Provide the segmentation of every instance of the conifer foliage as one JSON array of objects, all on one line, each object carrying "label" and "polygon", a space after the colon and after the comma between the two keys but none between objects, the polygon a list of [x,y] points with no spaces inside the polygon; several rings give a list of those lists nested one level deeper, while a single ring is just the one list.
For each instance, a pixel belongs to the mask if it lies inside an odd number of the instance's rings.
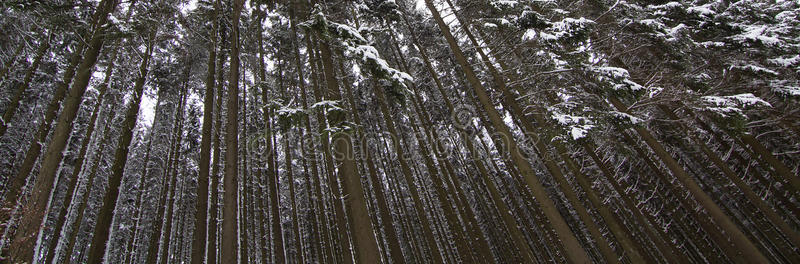
[{"label": "conifer foliage", "polygon": [[785,0],[694,0],[672,1],[608,0],[271,0],[31,1],[7,0],[0,7],[0,263],[634,263],[800,263],[800,2]]}]

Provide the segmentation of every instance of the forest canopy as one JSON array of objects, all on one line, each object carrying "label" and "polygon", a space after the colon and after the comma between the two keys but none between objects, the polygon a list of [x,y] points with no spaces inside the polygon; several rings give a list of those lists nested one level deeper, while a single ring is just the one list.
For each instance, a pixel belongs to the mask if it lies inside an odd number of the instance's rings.
[{"label": "forest canopy", "polygon": [[694,0],[672,1],[608,0],[58,0],[41,1],[4,0],[0,8],[0,263],[707,263],[800,263],[800,2],[788,0]]}]

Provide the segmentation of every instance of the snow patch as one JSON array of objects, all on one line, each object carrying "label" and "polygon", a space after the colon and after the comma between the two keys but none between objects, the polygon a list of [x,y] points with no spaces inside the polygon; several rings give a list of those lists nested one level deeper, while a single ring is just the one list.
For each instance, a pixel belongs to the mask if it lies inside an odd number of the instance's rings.
[{"label": "snow patch", "polygon": [[768,25],[762,25],[760,26],[745,26],[744,33],[732,36],[731,39],[741,42],[759,42],[765,45],[772,46],[777,46],[784,42],[776,37],[768,36]]},{"label": "snow patch", "polygon": [[783,67],[789,67],[800,63],[800,55],[794,55],[796,56],[790,58],[784,57],[780,57],[772,59],[769,59],[768,62],[775,65]]},{"label": "snow patch", "polygon": [[554,109],[550,109],[551,114],[551,118],[567,128],[567,133],[573,140],[577,140],[583,138],[587,136],[589,130],[595,127],[590,119],[586,117],[572,115],[561,113]]},{"label": "snow patch", "polygon": [[611,114],[616,118],[624,122],[625,123],[634,124],[638,124],[644,122],[644,120],[627,113],[616,111],[612,111]]},{"label": "snow patch", "polygon": [[491,4],[495,9],[512,8],[516,7],[519,4],[518,1],[514,0],[494,0],[496,1],[492,1]]},{"label": "snow patch", "polygon": [[771,89],[776,93],[786,96],[796,97],[800,97],[800,83],[796,82],[797,81],[793,82],[785,80],[781,80],[777,81],[770,82]]},{"label": "snow patch", "polygon": [[381,58],[376,48],[369,45],[360,45],[353,47],[347,47],[345,55],[349,56],[360,57],[361,61],[367,63],[374,63],[377,68],[377,70],[387,75],[391,80],[401,84],[407,81],[412,82],[413,78],[408,74],[390,67],[386,61]]},{"label": "snow patch", "polygon": [[710,4],[705,4],[707,5],[688,7],[687,12],[691,14],[696,14],[702,16],[711,17],[717,14],[716,13],[716,12],[710,9]]},{"label": "snow patch", "polygon": [[764,74],[768,75],[777,76],[778,74],[777,72],[763,67],[751,64],[747,64],[749,65],[733,65],[729,68],[732,69],[736,69],[754,73],[759,74]]},{"label": "snow patch", "polygon": [[523,34],[522,39],[523,42],[532,41],[536,40],[537,34],[536,30],[532,29],[527,29],[525,33]]},{"label": "snow patch", "polygon": [[630,79],[630,75],[628,71],[624,69],[616,67],[604,66],[606,67],[591,67],[590,70],[598,74],[598,80],[605,83],[610,84],[612,89],[616,91],[626,90],[635,91],[643,90],[645,88]]},{"label": "snow patch", "polygon": [[703,101],[713,106],[706,107],[706,109],[724,116],[730,114],[743,114],[743,108],[754,106],[764,106],[771,107],[770,104],[750,93],[741,94],[726,96],[702,96]]}]

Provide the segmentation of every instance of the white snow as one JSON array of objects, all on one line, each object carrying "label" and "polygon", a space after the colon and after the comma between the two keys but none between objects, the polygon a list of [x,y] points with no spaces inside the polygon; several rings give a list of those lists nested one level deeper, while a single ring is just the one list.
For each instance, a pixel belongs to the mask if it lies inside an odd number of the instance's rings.
[{"label": "white snow", "polygon": [[588,131],[585,129],[578,127],[573,126],[571,129],[570,133],[573,139],[576,140],[586,137]]},{"label": "white snow", "polygon": [[594,127],[591,120],[585,117],[561,113],[556,110],[557,109],[548,109],[551,113],[551,117],[559,123],[567,128],[567,133],[573,140],[577,140],[583,138],[588,134],[588,130]]},{"label": "white snow", "polygon": [[333,25],[332,26],[340,33],[338,34],[344,35],[341,37],[352,38],[358,41],[357,43],[367,43],[367,41],[358,31],[351,27],[347,25],[336,23],[335,23],[328,21],[328,23]]},{"label": "white snow", "polygon": [[180,12],[184,15],[186,15],[197,8],[197,4],[198,0],[191,0],[187,3],[183,4],[180,5]]},{"label": "white snow", "polygon": [[525,33],[524,33],[522,37],[522,41],[526,42],[527,41],[533,41],[536,39],[537,35],[537,34],[536,30],[532,29],[527,29]]},{"label": "white snow", "polygon": [[666,27],[666,25],[656,19],[643,19],[638,21],[639,23],[650,27],[656,29],[660,30],[664,30]]},{"label": "white snow", "polygon": [[334,110],[343,110],[339,105],[339,101],[326,100],[325,100],[318,102],[313,104],[313,105],[309,108],[313,110],[321,108],[325,111]]},{"label": "white snow", "polygon": [[768,62],[775,65],[783,67],[787,67],[787,68],[793,65],[800,63],[800,55],[794,55],[796,56],[790,58],[786,57],[780,57],[772,59],[769,59]]},{"label": "white snow", "polygon": [[595,67],[592,69],[596,72],[609,77],[616,79],[626,79],[630,77],[630,76],[629,72],[625,69],[616,67],[604,66],[606,67]]},{"label": "white snow", "polygon": [[285,106],[277,110],[277,114],[281,116],[294,116],[300,114],[305,113],[305,110],[301,108],[296,108]]},{"label": "white snow", "polygon": [[785,80],[781,80],[777,81],[770,82],[771,89],[776,93],[788,96],[800,96],[800,83],[796,82],[797,81],[793,82]]},{"label": "white snow", "polygon": [[644,120],[640,118],[634,116],[627,113],[616,111],[612,111],[611,114],[617,118],[623,120],[627,123],[634,124],[638,124],[644,122]]},{"label": "white snow", "polygon": [[386,74],[390,78],[394,81],[402,84],[406,81],[412,82],[413,78],[408,74],[404,72],[395,69],[389,66],[385,60],[381,58],[377,50],[373,46],[367,45],[360,45],[353,47],[347,47],[345,55],[355,57],[359,57],[362,62],[367,63],[374,63],[378,68],[378,70]]},{"label": "white snow", "polygon": [[677,2],[672,1],[674,2],[669,2],[665,4],[659,5],[648,5],[647,8],[648,9],[652,10],[653,14],[657,16],[661,16],[666,15],[668,10],[671,10],[677,8],[683,7],[683,5]]},{"label": "white snow", "polygon": [[775,76],[779,75],[778,74],[778,73],[772,70],[756,65],[750,64],[746,64],[748,65],[733,65],[729,68],[732,69],[738,69],[754,73],[761,74],[765,74]]},{"label": "white snow", "polygon": [[771,107],[770,104],[750,93],[745,93],[741,94],[726,96],[703,96],[702,99],[713,106],[708,107],[705,109],[724,115],[731,113],[737,113],[742,114],[743,108],[753,106],[764,106]]},{"label": "white snow", "polygon": [[498,9],[507,8],[513,8],[517,6],[518,2],[519,1],[513,0],[494,0],[496,1],[492,1],[491,4],[494,8]]},{"label": "white snow", "polygon": [[754,26],[744,26],[744,33],[732,36],[731,39],[741,42],[760,42],[766,45],[773,46],[777,46],[784,42],[776,37],[768,36],[768,25],[756,25]]},{"label": "white snow", "polygon": [[725,43],[724,42],[712,41],[706,41],[704,42],[700,42],[699,44],[704,47],[708,48],[715,47],[724,47],[725,45]]},{"label": "white snow", "polygon": [[630,80],[630,76],[628,71],[624,69],[616,67],[605,66],[603,67],[591,67],[591,70],[598,74],[598,79],[603,82],[606,82],[611,85],[613,90],[625,90],[636,91],[644,89],[644,87],[635,82]]},{"label": "white snow", "polygon": [[582,17],[577,19],[573,18],[566,18],[560,21],[554,23],[550,28],[555,38],[559,39],[571,36],[578,32],[579,32],[596,23],[592,20]]},{"label": "white snow", "polygon": [[669,2],[665,4],[659,5],[650,5],[646,7],[649,9],[671,9],[683,6],[679,3],[674,1],[673,2]]},{"label": "white snow", "polygon": [[669,29],[668,32],[669,35],[674,38],[678,38],[681,31],[686,30],[688,30],[688,27],[684,24],[683,23],[676,25],[676,26]]},{"label": "white snow", "polygon": [[688,13],[693,14],[697,14],[701,16],[711,17],[715,15],[717,13],[710,9],[710,4],[705,4],[707,5],[689,7],[687,10]]}]

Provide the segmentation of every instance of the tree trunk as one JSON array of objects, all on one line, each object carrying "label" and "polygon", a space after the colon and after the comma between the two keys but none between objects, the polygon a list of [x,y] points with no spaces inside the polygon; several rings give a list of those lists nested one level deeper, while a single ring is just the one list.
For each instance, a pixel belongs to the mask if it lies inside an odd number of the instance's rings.
[{"label": "tree trunk", "polygon": [[16,59],[20,57],[20,55],[26,46],[23,38],[22,42],[24,43],[18,43],[17,47],[14,52],[12,57],[9,58],[0,70],[0,84],[3,84],[3,80],[4,82],[8,73],[11,72],[11,68],[15,65]]},{"label": "tree trunk", "polygon": [[[310,217],[313,221],[311,228],[312,235],[310,236],[311,240],[309,244],[311,248],[312,252],[318,249],[317,245],[326,239],[317,239],[317,235],[322,234],[327,234],[327,230],[323,233],[319,233],[317,225],[321,223],[317,219],[312,198],[311,182],[313,177],[315,182],[319,183],[319,173],[317,169],[317,162],[316,153],[313,158],[308,158],[305,144],[306,140],[304,131],[312,131],[309,118],[307,115],[303,117],[303,123],[304,127],[299,129],[301,137],[300,141],[301,145],[300,149],[301,151],[303,166],[307,177],[305,182],[306,192],[309,198],[309,211]],[[290,9],[290,23],[295,50],[295,64],[298,75],[298,85],[300,89],[301,101],[301,105],[303,109],[308,109],[308,99],[305,84],[305,80],[303,68],[303,63],[300,57],[300,43],[297,35],[296,20],[294,9]],[[311,170],[311,174],[308,173],[308,168],[306,164],[306,160],[310,160]],[[320,193],[316,192],[314,194],[317,198],[318,203],[322,198]],[[313,145],[313,137],[309,136],[309,142],[312,143],[312,149],[316,149]],[[324,209],[320,201],[318,210]],[[325,261],[321,257],[318,261]],[[314,190],[319,191],[319,187]],[[325,226],[323,223],[323,228],[327,229]]]},{"label": "tree trunk", "polygon": [[[152,233],[149,238],[146,256],[146,263],[157,263],[160,249],[159,242],[162,236],[164,228],[164,222],[171,218],[171,202],[173,194],[173,190],[175,190],[177,175],[172,172],[172,168],[176,162],[181,138],[182,128],[180,119],[183,115],[184,100],[186,91],[180,90],[178,96],[178,103],[175,109],[175,114],[173,124],[171,140],[168,146],[169,152],[166,159],[162,176],[163,178],[161,194],[158,202],[155,207],[158,213],[156,217],[153,221]],[[165,213],[169,216],[165,218]]]},{"label": "tree trunk", "polygon": [[[73,179],[68,186],[63,204],[56,219],[55,229],[49,243],[48,252],[46,258],[45,263],[51,263],[55,255],[58,243],[61,236],[61,231],[73,199],[74,193],[80,179],[79,177],[92,137],[96,124],[96,120],[103,105],[104,100],[111,78],[117,53],[116,49],[109,61],[109,65],[107,66],[103,83],[98,87],[99,93],[96,104],[92,112],[80,150],[71,175]],[[116,100],[110,110],[116,109]]]},{"label": "tree trunk", "polygon": [[[341,131],[334,134],[332,140],[334,147],[334,157],[340,165],[338,170],[343,192],[341,197],[345,208],[353,235],[352,248],[343,250],[345,263],[350,263],[354,260],[358,263],[377,263],[381,260],[377,243],[367,208],[360,176],[356,164],[353,153],[352,138],[349,131]],[[327,43],[323,40],[320,45],[323,68],[327,85],[326,99],[341,101],[341,95],[334,67],[333,56]],[[332,128],[341,128],[346,118],[346,112],[329,112],[327,118]],[[351,256],[350,250],[356,251],[356,256]]]},{"label": "tree trunk", "polygon": [[111,108],[106,119],[103,131],[103,136],[98,146],[93,164],[89,170],[85,188],[82,193],[81,198],[78,202],[78,206],[75,211],[77,214],[74,221],[71,225],[70,232],[68,239],[67,246],[65,250],[66,262],[72,262],[72,257],[78,235],[85,211],[88,205],[88,200],[93,186],[94,180],[98,172],[98,168],[100,164],[104,159],[105,147],[112,135],[109,130],[117,113]]},{"label": "tree trunk", "polygon": [[667,237],[661,228],[654,227],[654,223],[644,216],[642,212],[630,198],[630,196],[625,192],[626,188],[622,188],[618,182],[614,178],[614,174],[609,170],[607,166],[597,154],[594,148],[591,147],[588,142],[580,141],[579,143],[589,155],[592,160],[598,167],[606,179],[612,186],[614,190],[618,193],[625,207],[631,211],[637,221],[644,226],[642,228],[666,260],[678,260],[683,263],[688,263],[689,259],[677,248],[673,244],[663,241]]},{"label": "tree trunk", "polygon": [[[521,250],[521,254],[525,262],[531,263],[535,262],[532,254],[535,250],[529,247],[522,234],[516,222],[496,188],[493,181],[489,178],[487,170],[479,160],[471,140],[466,133],[462,133],[462,137],[477,166],[487,185],[490,196],[501,215],[503,221],[517,247]],[[426,52],[419,44],[412,27],[406,24],[411,32],[411,37],[425,64],[427,70],[433,79],[437,88],[445,102],[445,104],[451,113],[456,113],[452,103],[445,93],[442,84],[433,68]],[[431,120],[424,107],[419,106],[422,102],[416,87],[416,85],[412,85],[414,100],[412,100],[416,107],[421,110],[422,116],[423,124],[427,124],[427,120]],[[428,130],[433,134],[434,140],[438,144],[442,143],[437,132],[428,124]],[[438,155],[438,150],[433,152]],[[437,147],[444,149],[441,145]]]},{"label": "tree trunk", "polygon": [[164,228],[159,230],[164,232],[164,239],[156,251],[161,253],[159,259],[161,264],[165,264],[169,261],[170,255],[170,246],[172,230],[173,216],[176,204],[176,196],[180,194],[185,181],[181,180],[181,188],[178,188],[177,178],[181,176],[178,166],[184,163],[180,161],[182,156],[182,149],[184,121],[184,110],[186,107],[186,100],[189,92],[188,85],[190,68],[187,68],[184,83],[181,89],[179,99],[178,109],[176,109],[176,116],[175,121],[177,125],[174,135],[178,138],[174,141],[173,153],[171,161],[172,165],[168,166],[167,175],[171,175],[172,183],[169,187],[170,188],[166,197],[165,210],[166,215]]},{"label": "tree trunk", "polygon": [[[749,133],[742,133],[737,136],[749,146],[756,155],[755,157],[763,160],[772,167],[772,169],[775,173],[776,178],[786,183],[789,187],[790,192],[796,196],[800,196],[800,177],[799,179],[795,173],[782,162],[773,155],[772,152],[762,145],[756,138],[756,137]],[[729,132],[733,137],[732,132]]]},{"label": "tree trunk", "polygon": [[216,15],[217,10],[215,10],[212,19],[214,25],[210,33],[212,42],[209,46],[209,49],[203,106],[203,119],[201,145],[201,150],[199,160],[198,188],[193,237],[192,238],[192,264],[201,264],[205,262],[205,253],[207,242],[207,234],[208,206],[210,198],[208,192],[211,148],[214,99],[214,91],[216,67],[217,30]]},{"label": "tree trunk", "polygon": [[485,89],[477,77],[453,36],[431,0],[425,0],[426,5],[433,15],[439,28],[446,39],[451,50],[455,55],[456,60],[462,68],[479,99],[490,120],[498,131],[509,141],[507,147],[514,162],[520,170],[533,194],[550,222],[553,226],[568,253],[567,258],[574,263],[589,263],[590,261],[588,256],[562,217],[556,209],[554,203],[548,196],[541,182],[534,174],[534,172],[527,160],[522,156],[520,150],[513,139],[513,136],[497,111],[492,104]]},{"label": "tree trunk", "polygon": [[238,239],[237,223],[238,209],[237,203],[238,199],[238,114],[239,66],[239,50],[240,46],[239,39],[239,22],[244,0],[233,0],[232,24],[231,41],[231,67],[229,79],[230,86],[228,90],[229,94],[227,101],[227,120],[225,141],[226,145],[225,165],[225,173],[223,179],[223,186],[224,190],[223,199],[223,208],[221,258],[221,263],[237,263]]},{"label": "tree trunk", "polygon": [[[711,218],[730,238],[730,242],[738,252],[727,252],[727,254],[731,254],[730,258],[735,261],[745,261],[751,263],[767,263],[768,261],[754,245],[719,207],[713,201],[687,173],[656,139],[644,128],[640,127],[633,128],[647,144],[665,164],[676,178],[689,190],[697,201],[707,212]],[[627,112],[627,108],[615,96],[608,99],[618,111]]]},{"label": "tree trunk", "polygon": [[52,123],[59,111],[61,102],[64,98],[71,82],[76,72],[76,68],[81,61],[81,53],[86,47],[85,43],[81,42],[73,54],[70,63],[67,67],[62,80],[58,84],[53,92],[53,95],[44,113],[44,118],[39,125],[35,135],[25,153],[24,159],[16,176],[10,179],[10,183],[7,184],[7,190],[4,196],[2,211],[0,209],[0,223],[6,223],[0,226],[0,234],[5,234],[7,229],[11,223],[10,221],[18,212],[17,203],[30,174],[31,173],[40,154],[41,150],[50,131]]},{"label": "tree trunk", "polygon": [[[487,261],[479,259],[491,256],[491,250],[487,240],[484,237],[477,223],[477,219],[471,206],[466,203],[467,199],[462,189],[460,180],[454,171],[452,164],[448,159],[441,157],[440,151],[436,151],[436,147],[443,149],[438,133],[433,129],[429,121],[430,117],[425,109],[420,109],[417,101],[421,102],[416,91],[417,88],[415,83],[410,83],[416,100],[412,100],[415,110],[422,120],[422,126],[427,139],[430,144],[423,144],[431,147],[433,154],[439,162],[443,168],[441,171],[443,176],[445,177],[444,181],[453,192],[455,208],[463,217],[466,230],[470,233],[471,237],[469,240],[475,244],[473,246],[477,248],[476,256],[479,258],[475,261]],[[396,39],[395,34],[391,33],[392,44],[393,50],[396,55],[395,59],[402,68],[404,72],[410,72],[410,69]],[[421,146],[422,154],[426,161],[427,166],[429,170],[434,168],[434,164],[429,151],[426,147]],[[418,129],[417,125],[412,125],[415,132],[415,137],[419,142],[423,142],[423,138],[419,137],[420,133]],[[435,170],[433,170],[430,175],[436,175]]]},{"label": "tree trunk", "polygon": [[15,91],[4,113],[0,119],[0,138],[4,135],[8,127],[9,122],[11,122],[15,114],[21,100],[25,92],[28,88],[46,52],[50,47],[50,39],[52,35],[49,35],[46,40],[43,41],[38,48],[33,62],[26,72],[24,78]]},{"label": "tree trunk", "polygon": [[[716,167],[720,169],[727,178],[732,181],[752,204],[765,215],[768,220],[779,229],[781,233],[785,236],[797,247],[800,245],[800,235],[793,229],[757,194],[729,167],[726,163],[701,140],[691,132],[688,127],[680,126],[685,131],[694,143]],[[680,118],[676,115],[672,109],[664,105],[659,105],[658,108],[674,121],[680,121]],[[767,239],[778,239],[775,237],[770,237]]]},{"label": "tree trunk", "polygon": [[[142,202],[144,195],[144,190],[149,178],[148,175],[150,155],[152,148],[152,143],[154,135],[151,131],[147,145],[144,160],[144,167],[141,174],[137,188],[137,194],[136,203],[134,208],[136,216],[135,217],[135,222],[132,229],[132,237],[126,247],[127,251],[132,253],[125,257],[123,263],[134,263],[136,260],[135,248],[137,235],[139,234],[139,228],[143,214]],[[161,98],[159,95],[156,104],[156,108],[154,112],[158,113],[161,104]],[[156,121],[155,119],[153,122],[153,127],[155,127]]]},{"label": "tree trunk", "polygon": [[[266,124],[267,134],[270,138],[265,139],[267,146],[267,171],[266,175],[269,192],[269,199],[272,203],[270,207],[270,218],[273,235],[272,239],[274,259],[275,263],[285,263],[285,252],[283,240],[283,234],[280,219],[280,197],[278,193],[279,189],[279,175],[275,171],[275,159],[276,153],[274,144],[272,140],[274,136],[272,125],[271,110],[268,109],[264,111],[264,119]],[[262,99],[266,105],[269,101],[267,87],[262,85]]]},{"label": "tree trunk", "polygon": [[[330,236],[331,232],[328,226],[328,215],[325,209],[325,198],[322,193],[322,171],[317,176],[315,183],[315,195],[317,199],[317,207],[320,209],[322,246],[323,254],[323,260],[334,262],[333,249]],[[313,100],[320,101],[319,91],[319,87],[322,81],[316,66],[320,65],[311,41],[311,37],[308,33],[305,37],[306,46],[309,51],[309,67],[311,71],[312,83],[312,89],[314,93]],[[327,137],[321,136],[324,131],[324,117],[322,113],[318,111],[316,115],[318,133],[321,135],[319,139],[321,141],[322,149],[321,151],[324,158],[324,166],[328,165],[326,156],[328,156],[327,147]],[[306,121],[306,128],[309,132],[312,131],[309,118],[307,116]],[[331,170],[325,169],[325,172],[330,179],[332,174]],[[312,159],[312,164],[316,164],[317,154]],[[314,150],[319,152],[321,150],[315,147]]]},{"label": "tree trunk", "polygon": [[[222,106],[224,86],[224,65],[226,58],[224,51],[225,43],[225,37],[219,25],[219,16],[214,22],[218,30],[219,38],[219,53],[217,57],[216,68],[216,100],[215,104],[216,110],[216,118],[214,126],[214,145],[211,177],[211,181],[209,201],[209,211],[208,236],[206,254],[206,262],[209,264],[216,264],[218,257],[217,253],[218,245],[218,225],[219,221],[218,217],[219,193],[219,176],[221,157],[221,145],[222,121],[223,115]],[[215,1],[215,9],[217,13],[221,11],[219,1]]]},{"label": "tree trunk", "polygon": [[127,158],[133,134],[133,130],[136,125],[149,64],[152,53],[155,37],[157,33],[155,30],[150,33],[147,44],[147,50],[141,63],[139,70],[139,75],[134,86],[134,92],[123,122],[120,132],[120,136],[109,178],[108,187],[107,191],[103,199],[103,204],[98,214],[97,222],[94,229],[92,243],[89,252],[89,258],[88,263],[92,264],[96,263],[98,264],[103,262],[110,230],[122,178],[128,158]]},{"label": "tree trunk", "polygon": [[[335,175],[336,170],[333,159],[329,132],[327,130],[325,126],[325,121],[328,114],[323,114],[323,111],[317,111],[318,130],[321,135],[322,148],[328,180],[328,187],[330,191],[331,202],[333,209],[333,216],[337,234],[331,234],[333,238],[331,243],[333,256],[338,256],[343,259],[338,262],[352,262],[352,252],[348,249],[343,249],[342,252],[336,252],[336,248],[342,246],[349,245],[349,236],[347,230],[347,222],[344,210],[344,204],[342,200],[342,195],[339,183]],[[323,70],[323,54],[319,46],[308,49],[318,52],[316,56],[317,60],[317,65],[316,69],[319,74],[319,86],[315,86],[314,92],[315,100],[319,102],[325,99],[333,99],[328,96],[323,97],[322,84],[329,79],[327,70]],[[330,52],[328,52],[326,56],[330,56]],[[336,78],[331,78],[331,82]]]},{"label": "tree trunk", "polygon": [[33,187],[29,204],[24,209],[19,228],[12,243],[11,258],[13,262],[24,262],[33,261],[34,246],[44,218],[47,214],[47,206],[52,192],[56,174],[63,156],[63,152],[72,128],[73,122],[80,107],[80,103],[88,85],[93,69],[105,39],[104,28],[100,26],[105,24],[108,18],[108,14],[112,12],[118,3],[114,0],[103,0],[98,5],[97,18],[89,45],[82,62],[77,70],[78,75],[74,80],[71,88],[63,103],[61,112],[55,126],[54,133],[41,162],[41,169]]}]

